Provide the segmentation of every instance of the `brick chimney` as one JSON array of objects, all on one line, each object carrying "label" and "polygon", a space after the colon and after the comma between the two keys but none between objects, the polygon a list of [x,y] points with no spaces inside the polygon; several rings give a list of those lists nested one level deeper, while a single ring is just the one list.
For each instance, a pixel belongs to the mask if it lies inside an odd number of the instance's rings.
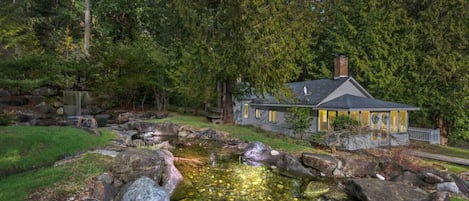
[{"label": "brick chimney", "polygon": [[348,77],[348,57],[345,55],[337,55],[334,62],[334,79],[339,79],[343,77]]}]

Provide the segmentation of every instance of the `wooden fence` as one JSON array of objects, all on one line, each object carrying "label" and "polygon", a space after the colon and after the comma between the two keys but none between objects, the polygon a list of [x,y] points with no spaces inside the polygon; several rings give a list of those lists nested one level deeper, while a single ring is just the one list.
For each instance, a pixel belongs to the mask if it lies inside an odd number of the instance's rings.
[{"label": "wooden fence", "polygon": [[438,127],[437,129],[421,128],[409,127],[408,129],[409,139],[421,141],[425,141],[430,143],[431,144],[440,144],[440,130]]}]

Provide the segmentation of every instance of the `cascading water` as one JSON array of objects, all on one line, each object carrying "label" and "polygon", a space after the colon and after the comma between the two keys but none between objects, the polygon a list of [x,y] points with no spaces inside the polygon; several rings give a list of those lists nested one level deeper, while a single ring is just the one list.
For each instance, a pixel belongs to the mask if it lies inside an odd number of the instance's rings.
[{"label": "cascading water", "polygon": [[87,102],[89,102],[89,93],[85,91],[64,91],[63,94],[63,99],[64,107],[63,105],[64,112],[64,116],[71,124],[75,123],[82,114],[83,112],[83,108],[87,107]]}]

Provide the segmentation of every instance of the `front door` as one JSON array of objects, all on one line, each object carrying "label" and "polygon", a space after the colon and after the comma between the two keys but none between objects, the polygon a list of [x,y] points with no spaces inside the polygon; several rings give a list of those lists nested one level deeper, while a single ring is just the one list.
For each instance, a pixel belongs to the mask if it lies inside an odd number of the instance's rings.
[{"label": "front door", "polygon": [[390,145],[389,144],[389,135],[388,137],[389,130],[388,132],[389,124],[389,112],[372,112],[371,115],[372,136],[372,140],[378,144],[380,146]]}]

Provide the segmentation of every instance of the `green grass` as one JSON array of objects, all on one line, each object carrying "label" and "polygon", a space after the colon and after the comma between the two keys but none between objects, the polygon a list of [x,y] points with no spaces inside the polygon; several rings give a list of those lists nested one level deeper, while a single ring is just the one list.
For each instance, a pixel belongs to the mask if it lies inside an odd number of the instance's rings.
[{"label": "green grass", "polygon": [[460,148],[447,146],[437,145],[432,145],[427,143],[421,142],[412,142],[416,149],[424,152],[444,155],[452,157],[456,157],[460,158],[469,159],[469,150]]},{"label": "green grass", "polygon": [[314,149],[308,142],[264,131],[258,128],[250,126],[228,125],[223,125],[213,124],[205,119],[204,117],[196,116],[183,115],[172,113],[170,117],[164,119],[156,120],[158,122],[169,121],[173,123],[183,125],[187,125],[198,128],[211,128],[222,131],[228,132],[230,136],[245,141],[253,142],[254,141],[259,141],[270,146],[274,149],[289,152],[294,154],[298,154],[304,152],[320,152],[320,150]]},{"label": "green grass", "polygon": [[56,161],[62,157],[109,144],[111,139],[116,137],[112,132],[106,131],[100,136],[93,135],[79,129],[68,127],[40,127],[18,126],[8,126],[6,127],[0,127],[0,179],[5,176],[29,170],[52,165]]},{"label": "green grass", "polygon": [[[45,200],[64,200],[56,197],[63,194],[72,193],[84,186],[89,179],[99,175],[106,171],[107,167],[111,164],[112,158],[94,154],[86,154],[82,159],[74,162],[68,163],[62,166],[45,168],[24,172],[6,177],[0,180],[0,200],[18,201],[27,200],[28,196],[36,190],[40,196],[48,196],[50,198]],[[43,190],[47,188],[47,192]]]}]

